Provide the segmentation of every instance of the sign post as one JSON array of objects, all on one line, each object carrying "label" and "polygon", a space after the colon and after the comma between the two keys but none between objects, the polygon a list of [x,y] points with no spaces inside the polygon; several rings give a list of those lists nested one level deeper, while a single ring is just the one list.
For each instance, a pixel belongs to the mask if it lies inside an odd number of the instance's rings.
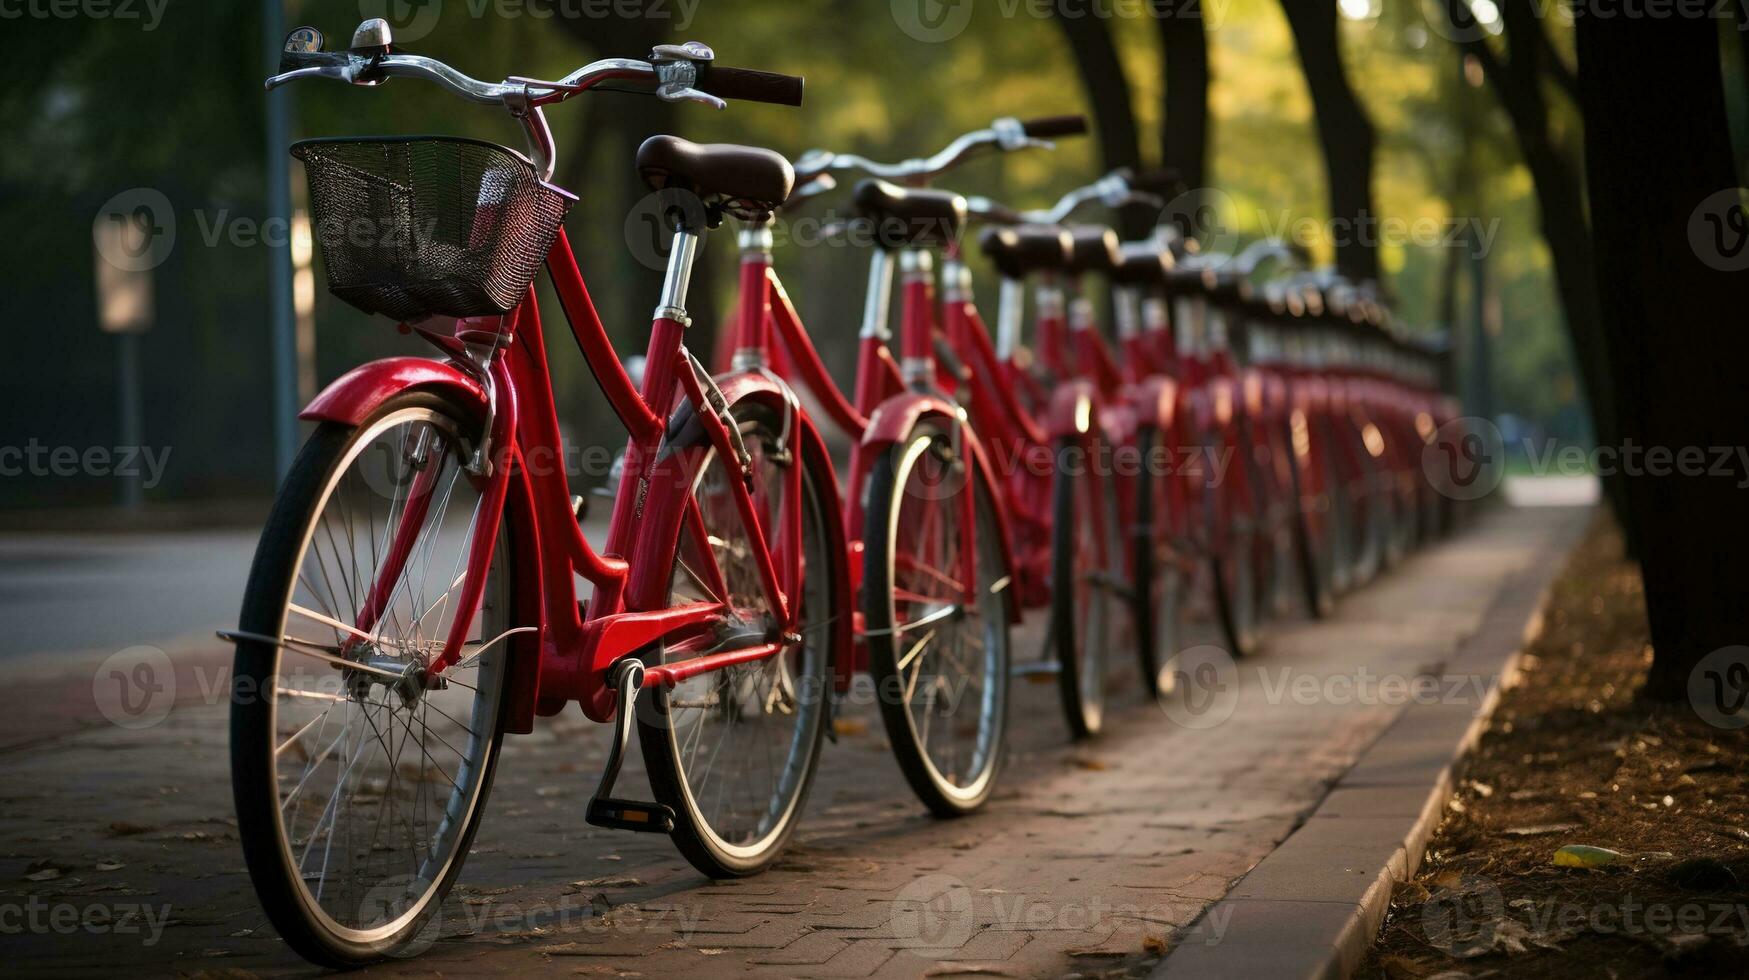
[{"label": "sign post", "polygon": [[[154,307],[154,263],[150,258],[155,240],[161,233],[153,207],[143,205],[131,213],[100,213],[93,226],[95,275],[98,297],[99,325],[105,333],[116,335],[118,348],[119,445],[127,452],[138,452],[143,444],[143,402],[139,352],[140,336],[152,326]],[[143,476],[137,472],[121,480],[121,506],[134,511],[143,504]]]}]

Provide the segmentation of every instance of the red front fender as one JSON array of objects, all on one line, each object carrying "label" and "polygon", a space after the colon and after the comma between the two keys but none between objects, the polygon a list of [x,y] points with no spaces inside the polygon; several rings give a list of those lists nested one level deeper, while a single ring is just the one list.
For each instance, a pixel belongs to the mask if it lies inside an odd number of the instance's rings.
[{"label": "red front fender", "polygon": [[484,413],[487,403],[485,392],[478,382],[446,363],[428,358],[405,356],[373,361],[350,371],[327,386],[300,414],[301,419],[357,425],[371,417],[379,406],[400,392],[413,389],[441,391]]},{"label": "red front fender", "polygon": [[[873,452],[907,438],[916,424],[926,418],[939,418],[949,425],[958,426],[963,445],[989,491],[989,498],[997,517],[998,543],[1004,574],[1016,575],[1010,532],[1011,527],[1006,500],[985,448],[970,428],[964,424],[959,407],[952,401],[936,395],[919,392],[905,392],[890,397],[876,408],[865,431],[863,442],[866,451]],[[1008,592],[1008,609],[1011,622],[1019,622],[1021,608],[1012,584]],[[863,488],[851,487],[852,494],[860,494]]]},{"label": "red front fender", "polygon": [[1095,417],[1096,393],[1091,381],[1075,380],[1057,386],[1051,396],[1047,416],[1047,432],[1053,438],[1086,436],[1092,429]]},{"label": "red front fender", "polygon": [[1138,425],[1152,427],[1162,432],[1171,431],[1175,421],[1180,395],[1180,387],[1176,379],[1154,374],[1130,387],[1128,402],[1132,405],[1136,415]]}]

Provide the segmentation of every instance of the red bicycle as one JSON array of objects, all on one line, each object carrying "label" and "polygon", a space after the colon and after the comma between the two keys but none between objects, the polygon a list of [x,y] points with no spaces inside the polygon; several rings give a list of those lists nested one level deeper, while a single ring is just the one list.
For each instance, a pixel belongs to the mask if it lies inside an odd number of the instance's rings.
[{"label": "red bicycle", "polygon": [[[388,315],[437,348],[442,359],[398,357],[362,366],[333,383],[302,414],[318,425],[281,488],[249,574],[236,645],[231,733],[234,794],[246,864],[271,921],[293,948],[318,964],[355,965],[401,949],[418,938],[459,872],[482,816],[502,738],[576,701],[591,720],[614,723],[612,747],[586,819],[597,826],[668,833],[692,864],[711,876],[745,875],[769,864],[794,829],[819,756],[833,689],[851,668],[850,568],[831,461],[813,422],[778,381],[750,370],[718,384],[686,349],[686,298],[693,255],[706,226],[726,215],[761,221],[791,194],[790,164],[770,151],[653,139],[640,149],[637,166],[652,186],[684,188],[706,207],[667,211],[675,238],[638,388],[619,365],[559,222],[575,198],[550,184],[554,147],[541,109],[599,87],[722,106],[722,97],[799,105],[800,78],[714,66],[710,49],[698,43],[659,46],[648,59],[600,60],[556,81],[479,82],[436,60],[394,52],[386,23],[367,20],[346,52],[323,52],[318,31],[293,31],[271,87],[309,77],[366,85],[418,77],[476,103],[503,107],[524,127],[533,159],[491,144],[449,137],[317,139],[293,147],[308,171],[316,229],[333,293],[364,310]],[[533,279],[544,262],[584,357],[630,436],[603,554],[584,539],[567,482]],[[612,791],[635,723],[656,803],[615,798]],[[579,603],[574,574],[593,586]]]},{"label": "red bicycle", "polygon": [[[872,244],[853,398],[835,385],[772,265],[772,231],[757,223],[740,232],[740,287],[730,371],[789,377],[810,392],[840,429],[856,441],[850,461],[843,525],[862,536],[850,542],[853,582],[861,591],[855,666],[870,671],[892,748],[908,783],[933,813],[949,817],[974,810],[991,796],[1003,755],[1010,674],[1009,630],[1019,611],[1011,596],[1016,556],[1008,535],[997,473],[960,407],[937,384],[932,253],[955,248],[967,207],[957,194],[899,187],[876,179],[858,184],[854,199],[861,218],[854,228]],[[834,185],[833,171],[857,170],[918,184],[980,153],[1039,145],[1039,136],[1074,129],[1060,120],[1004,120],[961,137],[932,158],[888,166],[850,155],[814,151],[798,162],[798,199]],[[892,349],[891,300],[896,265],[902,280],[898,358]]]},{"label": "red bicycle", "polygon": [[[1052,609],[1045,659],[1014,665],[1014,674],[1058,678],[1072,733],[1081,736],[1098,731],[1103,709],[1103,665],[1109,627],[1115,518],[1086,509],[1102,491],[1072,454],[1086,451],[1085,393],[1063,392],[1042,422],[1023,409],[998,376],[961,255],[960,231],[969,212],[987,219],[986,201],[970,206],[961,196],[922,186],[979,153],[1051,146],[1045,139],[1085,133],[1085,119],[1069,116],[1027,121],[1004,119],[960,137],[929,158],[890,164],[817,150],[797,163],[802,174],[852,170],[875,175],[857,186],[854,195],[863,228],[875,241],[858,376],[858,399],[864,401],[893,370],[881,368],[889,315],[885,300],[893,259],[880,253],[896,252],[903,283],[900,322],[904,358],[900,370],[915,399],[920,393],[943,423],[951,417],[966,446],[949,455],[970,454],[980,486],[978,500],[990,496],[988,538],[1001,544],[1011,617],[1043,605]],[[884,627],[898,616],[880,603],[904,601],[912,587],[880,588],[894,560],[881,554],[897,517],[881,457],[865,451],[884,444],[867,436],[851,467],[871,474],[865,499],[866,647],[872,672],[883,679],[897,650]],[[893,700],[881,699],[896,748],[905,738],[904,718]],[[906,764],[906,773],[927,801],[933,798],[918,765]],[[932,250],[943,255],[939,307]],[[805,354],[795,360],[818,377],[817,358]],[[873,428],[889,414],[877,409]],[[931,801],[936,812],[950,812],[945,805]]]},{"label": "red bicycle", "polygon": [[[1130,285],[1166,268],[1158,252],[1124,254],[1110,230],[1088,226],[1061,227],[1061,223],[1082,206],[1096,201],[1114,209],[1139,205],[1158,211],[1161,201],[1129,188],[1126,174],[1116,173],[1067,194],[1051,209],[1010,215],[1013,226],[985,236],[985,248],[1011,278],[1017,308],[1023,279],[1035,280],[1037,315],[1036,359],[1027,370],[1017,355],[1017,323],[1005,331],[1009,374],[1033,391],[1044,385],[1065,384],[1087,400],[1091,444],[1102,453],[1101,480],[1108,485],[1106,511],[1121,534],[1113,547],[1119,566],[1105,577],[1110,591],[1125,604],[1144,683],[1156,698],[1171,689],[1172,677],[1165,667],[1179,647],[1180,613],[1188,579],[1184,552],[1168,529],[1184,512],[1178,484],[1163,472],[1176,469],[1177,460],[1160,463],[1176,444],[1177,383],[1165,373],[1139,329],[1140,310]],[[1112,275],[1124,357],[1120,361],[1096,329],[1092,304],[1079,290],[1080,278],[1095,271]],[[1102,675],[1082,682],[1087,697],[1104,685]]]}]

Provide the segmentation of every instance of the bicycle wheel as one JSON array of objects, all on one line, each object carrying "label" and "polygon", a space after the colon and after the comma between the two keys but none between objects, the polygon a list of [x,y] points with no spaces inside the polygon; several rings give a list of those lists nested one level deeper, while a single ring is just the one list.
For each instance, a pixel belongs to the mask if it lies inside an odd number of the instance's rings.
[{"label": "bicycle wheel", "polygon": [[[950,818],[979,808],[992,794],[1002,762],[1010,681],[1009,615],[1000,581],[1009,574],[1003,563],[992,489],[966,454],[955,449],[951,433],[927,422],[876,460],[869,476],[866,511],[863,608],[870,669],[891,748],[909,784],[933,814]],[[964,508],[970,494],[973,580],[968,604],[960,572],[967,535]]]},{"label": "bicycle wheel", "polygon": [[1106,664],[1114,607],[1114,584],[1120,580],[1122,557],[1115,500],[1110,485],[1098,479],[1086,462],[1084,448],[1077,440],[1065,438],[1058,443],[1053,492],[1052,563],[1050,633],[1059,664],[1058,688],[1071,735],[1081,739],[1098,734],[1103,724]]},{"label": "bicycle wheel", "polygon": [[1330,580],[1332,591],[1338,595],[1347,593],[1360,584],[1355,577],[1359,536],[1358,521],[1362,511],[1356,500],[1352,484],[1345,476],[1340,461],[1343,450],[1343,428],[1326,417],[1321,417],[1319,426],[1323,449],[1318,454],[1318,464],[1322,467],[1326,492],[1329,503],[1329,528]]},{"label": "bicycle wheel", "polygon": [[[1148,465],[1142,465],[1136,494],[1137,510],[1133,544],[1135,557],[1133,606],[1138,635],[1137,651],[1139,656],[1142,682],[1154,698],[1165,696],[1173,688],[1173,676],[1167,666],[1180,649],[1187,576],[1171,526],[1169,481],[1178,477],[1174,474],[1153,473]],[[1151,427],[1138,431],[1138,446],[1143,463],[1153,458],[1161,436],[1159,430]]]},{"label": "bicycle wheel", "polygon": [[1296,412],[1295,419],[1288,421],[1287,455],[1292,501],[1291,514],[1294,552],[1307,613],[1315,619],[1327,618],[1334,610],[1334,585],[1335,545],[1331,526],[1332,510],[1327,479],[1311,505],[1307,503],[1310,468],[1320,466],[1325,447],[1310,444],[1310,425]]},{"label": "bicycle wheel", "polygon": [[438,908],[462,866],[484,808],[502,735],[507,654],[504,642],[480,647],[513,625],[509,540],[501,534],[465,657],[444,673],[425,673],[461,610],[456,595],[466,575],[469,536],[482,511],[480,485],[462,466],[479,435],[479,421],[430,394],[410,393],[394,397],[373,419],[358,428],[324,423],[306,443],[276,500],[249,573],[239,630],[267,639],[237,642],[231,715],[231,763],[239,833],[252,882],[270,920],[293,950],[319,964],[342,967],[418,951],[436,937]]},{"label": "bicycle wheel", "polygon": [[1254,653],[1258,643],[1258,582],[1256,520],[1250,501],[1222,499],[1222,487],[1210,487],[1206,496],[1206,510],[1216,545],[1209,557],[1217,615],[1224,636],[1235,658]]},{"label": "bicycle wheel", "polygon": [[[644,691],[638,710],[641,749],[656,798],[676,811],[675,844],[696,869],[714,878],[754,873],[773,861],[796,825],[816,765],[829,712],[829,691],[834,659],[832,617],[849,608],[849,597],[836,594],[831,562],[843,553],[842,543],[828,541],[823,502],[834,497],[823,462],[809,458],[795,442],[779,443],[785,428],[775,410],[745,400],[732,409],[751,460],[752,492],[760,521],[777,558],[778,530],[795,507],[801,507],[803,580],[798,642],[767,658],[699,674],[667,690],[659,685]],[[730,487],[743,479],[740,464],[706,448],[691,492],[701,521],[692,534],[683,527],[670,584],[672,602],[721,602],[731,614],[708,635],[666,645],[659,652],[660,662],[668,666],[720,650],[774,640],[778,626],[753,561],[753,535],[741,520]],[[786,477],[793,466],[802,466],[800,499],[791,499]],[[703,430],[694,425],[692,438],[705,443]]]}]

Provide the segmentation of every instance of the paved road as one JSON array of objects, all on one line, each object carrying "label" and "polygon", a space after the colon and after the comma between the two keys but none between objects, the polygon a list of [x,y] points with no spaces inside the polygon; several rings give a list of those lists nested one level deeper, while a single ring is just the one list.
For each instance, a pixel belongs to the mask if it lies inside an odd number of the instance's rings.
[{"label": "paved road", "polygon": [[173,645],[223,625],[232,625],[241,603],[243,586],[259,534],[255,529],[171,534],[19,534],[0,539],[0,611],[6,628],[0,631],[0,661],[24,657],[104,652],[139,643]]},{"label": "paved road", "polygon": [[[1477,621],[1510,571],[1536,559],[1581,510],[1498,511],[1460,539],[1416,557],[1387,579],[1347,599],[1333,622],[1284,624],[1262,657],[1234,666],[1213,655],[1215,686],[1187,685],[1199,697],[1161,707],[1142,703],[1125,677],[1109,736],[1085,746],[1068,745],[1050,687],[1020,687],[1004,788],[985,814],[951,823],[927,818],[905,789],[871,704],[852,706],[839,744],[829,747],[797,844],[776,870],[738,883],[710,884],[689,869],[664,839],[588,828],[581,816],[604,745],[601,731],[573,711],[508,744],[488,817],[458,891],[442,912],[440,939],[419,959],[378,968],[384,973],[665,975],[705,969],[711,975],[914,976],[976,971],[1012,976],[1140,973],[1210,901],[1289,833],[1336,775],[1402,710],[1404,681],[1433,668]],[[177,706],[162,723],[139,730],[89,723],[72,734],[44,736],[27,708],[96,719],[90,666],[59,675],[0,663],[0,684],[20,707],[1,716],[0,789],[0,926],[13,972],[112,975],[118,963],[145,974],[309,973],[266,926],[241,867],[226,774],[223,652],[216,644],[177,649]]]}]

